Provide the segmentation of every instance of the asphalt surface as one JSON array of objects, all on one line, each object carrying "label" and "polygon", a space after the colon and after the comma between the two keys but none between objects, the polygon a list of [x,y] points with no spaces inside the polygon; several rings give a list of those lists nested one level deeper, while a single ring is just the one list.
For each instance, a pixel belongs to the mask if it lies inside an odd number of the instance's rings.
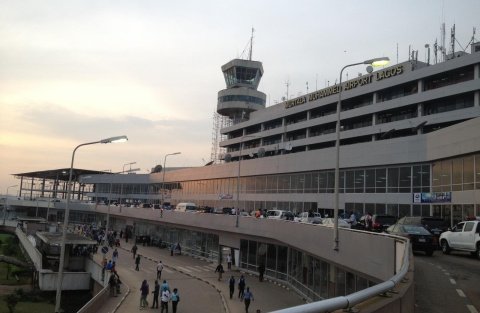
[{"label": "asphalt surface", "polygon": [[450,255],[443,255],[441,251],[436,251],[432,257],[428,257],[421,253],[415,254],[415,294],[416,300],[415,313],[440,313],[455,312],[478,313],[480,310],[480,260],[473,257],[468,253],[458,252],[454,252]]},{"label": "asphalt surface", "polygon": [[[101,312],[111,313],[116,312],[122,313],[139,312],[140,288],[143,279],[147,280],[152,292],[156,275],[156,263],[161,259],[165,267],[162,273],[161,280],[167,280],[171,289],[178,288],[181,301],[178,306],[178,312],[185,313],[193,313],[210,312],[215,313],[225,312],[236,313],[245,312],[244,305],[237,296],[238,291],[236,285],[235,296],[230,300],[229,295],[228,280],[232,274],[238,280],[241,273],[236,267],[229,271],[224,263],[225,272],[222,280],[218,282],[218,277],[215,271],[216,265],[202,260],[183,255],[170,256],[168,249],[160,249],[156,247],[150,247],[138,246],[138,252],[142,257],[139,271],[135,271],[134,260],[131,251],[131,242],[125,243],[122,239],[117,266],[117,271],[122,282],[122,293],[117,298],[110,298],[105,304]],[[259,282],[257,277],[245,274],[247,284],[254,295],[255,300],[250,304],[249,312],[255,313],[258,308],[263,312],[267,312],[306,303],[296,293],[283,286],[267,281]],[[94,257],[99,263],[103,255],[99,253]],[[147,297],[150,307],[152,304],[152,294]],[[112,248],[107,254],[107,259],[111,258]],[[142,311],[155,311],[151,308]],[[172,312],[171,303],[168,312]]]}]

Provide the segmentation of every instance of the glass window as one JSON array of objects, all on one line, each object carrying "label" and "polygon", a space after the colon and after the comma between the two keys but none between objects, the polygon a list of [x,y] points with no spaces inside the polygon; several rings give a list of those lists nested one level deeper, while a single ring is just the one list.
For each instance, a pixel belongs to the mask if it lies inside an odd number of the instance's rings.
[{"label": "glass window", "polygon": [[412,180],[413,192],[421,192],[422,180],[421,181],[422,175],[422,166],[413,166],[412,169]]},{"label": "glass window", "polygon": [[368,193],[375,193],[375,171],[374,169],[370,169],[365,171],[365,186],[366,184],[365,192]]},{"label": "glass window", "polygon": [[342,193],[345,191],[345,171],[340,171],[339,174],[339,192]]},{"label": "glass window", "polygon": [[469,156],[464,158],[463,167],[463,190],[473,190],[474,188],[474,158],[473,156]]},{"label": "glass window", "polygon": [[319,193],[325,193],[327,188],[327,173],[325,172],[319,172],[317,178],[318,176],[318,181]]},{"label": "glass window", "polygon": [[354,171],[346,171],[346,189],[346,193],[353,193],[354,191],[355,175]]},{"label": "glass window", "polygon": [[451,191],[451,182],[452,164],[452,160],[445,160],[441,162],[442,171],[441,169],[441,187],[442,185],[441,191]]},{"label": "glass window", "polygon": [[396,204],[387,204],[387,215],[399,216],[398,213],[398,204],[394,203]]},{"label": "glass window", "polygon": [[[334,171],[329,171],[331,172],[327,172],[327,193],[333,193],[334,191],[335,179],[335,175]],[[480,184],[479,185],[480,187]]]},{"label": "glass window", "polygon": [[377,169],[375,170],[376,180],[376,193],[385,193],[386,183],[386,169]]},{"label": "glass window", "polygon": [[398,192],[399,182],[399,168],[388,168],[388,188],[387,192],[392,193],[396,193]]},{"label": "glass window", "polygon": [[248,258],[248,268],[252,268],[252,265],[256,265],[257,249],[257,242],[253,241],[249,241]]},{"label": "glass window", "polygon": [[265,193],[266,185],[266,177],[264,176],[257,176],[255,179],[255,192],[258,193]]},{"label": "glass window", "polygon": [[398,217],[411,216],[410,208],[410,204],[399,204],[399,213]]},{"label": "glass window", "polygon": [[399,181],[399,192],[402,193],[410,193],[411,191],[411,167],[401,167],[399,173],[400,174]]},{"label": "glass window", "polygon": [[462,190],[462,186],[463,166],[463,160],[462,158],[452,159],[452,190],[455,191],[460,191]]},{"label": "glass window", "polygon": [[345,271],[337,267],[336,276],[336,291],[335,296],[342,296],[346,295],[346,282],[345,284],[346,276],[345,278],[346,274]]},{"label": "glass window", "polygon": [[364,170],[356,170],[355,173],[355,193],[363,193],[364,191]]},{"label": "glass window", "polygon": [[386,214],[386,204],[381,203],[377,203],[375,206],[375,214],[379,214],[383,215]]}]

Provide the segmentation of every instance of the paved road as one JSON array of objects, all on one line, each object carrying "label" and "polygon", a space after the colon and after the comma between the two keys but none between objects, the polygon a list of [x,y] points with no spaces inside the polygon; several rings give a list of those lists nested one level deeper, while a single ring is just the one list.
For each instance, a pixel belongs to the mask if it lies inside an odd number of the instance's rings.
[{"label": "paved road", "polygon": [[468,253],[454,252],[450,255],[443,255],[440,251],[436,251],[432,257],[428,257],[420,253],[415,255],[415,279],[416,313],[440,313],[455,312],[478,313],[480,308],[480,260],[473,258]]},{"label": "paved road", "polygon": [[[152,247],[139,246],[138,253],[143,256],[141,260],[140,271],[135,271],[134,261],[130,251],[131,243],[122,242],[122,249],[118,249],[120,254],[117,269],[122,281],[130,287],[130,293],[116,312],[123,313],[138,312],[140,295],[139,288],[143,279],[147,279],[152,291],[156,274],[156,262],[161,259],[165,266],[161,278],[167,280],[171,288],[178,288],[181,299],[178,309],[183,313],[192,313],[207,312],[218,313],[227,311],[232,313],[245,312],[243,303],[237,298],[229,299],[228,285],[227,280],[232,274],[238,279],[241,273],[235,267],[232,271],[224,273],[223,280],[219,282],[214,271],[217,265],[187,256],[170,256],[169,250]],[[296,293],[281,286],[268,282],[259,282],[257,277],[246,275],[247,286],[250,286],[256,300],[251,304],[249,312],[254,312],[260,308],[262,313],[306,303]],[[150,295],[148,299],[150,306],[153,302]],[[111,308],[105,308],[105,312],[112,312]],[[106,256],[111,257],[112,249]],[[97,254],[96,258],[100,259],[101,255]]]}]

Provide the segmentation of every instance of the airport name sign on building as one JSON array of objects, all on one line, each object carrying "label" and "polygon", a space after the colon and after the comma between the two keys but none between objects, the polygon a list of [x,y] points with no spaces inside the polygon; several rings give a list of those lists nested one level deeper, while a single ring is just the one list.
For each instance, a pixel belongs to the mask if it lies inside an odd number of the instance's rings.
[{"label": "airport name sign on building", "polygon": [[434,192],[432,193],[413,193],[413,203],[451,203],[452,198],[451,196],[451,192]]},{"label": "airport name sign on building", "polygon": [[[370,74],[359,77],[348,81],[343,84],[343,90],[350,90],[360,86],[368,85],[374,81],[378,81],[399,75],[404,74],[404,69],[403,65],[399,65],[380,71]],[[304,96],[298,97],[294,99],[285,102],[285,108],[287,109],[312,101],[336,94],[340,93],[340,85],[335,85],[317,91]]]}]

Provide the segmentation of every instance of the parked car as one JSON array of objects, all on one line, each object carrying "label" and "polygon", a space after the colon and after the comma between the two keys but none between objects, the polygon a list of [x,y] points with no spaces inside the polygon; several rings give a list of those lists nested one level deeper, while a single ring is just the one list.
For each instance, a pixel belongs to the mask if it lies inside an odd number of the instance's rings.
[{"label": "parked car", "polygon": [[[322,225],[330,227],[334,227],[334,218],[323,218],[321,222]],[[338,227],[345,228],[351,228],[351,225],[344,220],[342,219],[338,219]]]},{"label": "parked car", "polygon": [[284,211],[281,216],[281,219],[288,220],[289,220],[293,221],[295,217],[294,213],[293,213],[290,211]]},{"label": "parked car", "polygon": [[466,251],[470,253],[480,259],[480,220],[474,220],[472,221],[464,221],[459,223],[451,230],[444,232],[440,235],[440,243],[442,250],[443,254],[449,254],[453,250]]},{"label": "parked car", "polygon": [[398,220],[397,224],[405,224],[422,226],[424,227],[437,238],[437,242],[440,234],[448,230],[448,225],[444,219],[440,217],[433,217],[431,216],[427,217],[415,216],[410,217],[403,217]]},{"label": "parked car", "polygon": [[295,221],[300,222],[317,224],[321,224],[322,218],[320,213],[314,212],[300,212],[294,219]]},{"label": "parked car", "polygon": [[433,235],[426,229],[422,226],[414,225],[398,224],[394,224],[386,229],[386,232],[390,234],[397,235],[409,238],[413,251],[423,251],[428,256],[432,256],[437,246],[436,241]]},{"label": "parked car", "polygon": [[282,214],[286,211],[276,209],[272,209],[267,211],[266,215],[268,219],[281,219]]},{"label": "parked car", "polygon": [[[372,221],[371,230],[377,232],[382,232],[386,230],[387,228],[396,223],[397,219],[397,217],[392,215],[384,215],[374,214],[372,217]],[[365,230],[367,229],[366,225],[367,215],[363,215],[357,223],[353,228],[358,229]]]}]

